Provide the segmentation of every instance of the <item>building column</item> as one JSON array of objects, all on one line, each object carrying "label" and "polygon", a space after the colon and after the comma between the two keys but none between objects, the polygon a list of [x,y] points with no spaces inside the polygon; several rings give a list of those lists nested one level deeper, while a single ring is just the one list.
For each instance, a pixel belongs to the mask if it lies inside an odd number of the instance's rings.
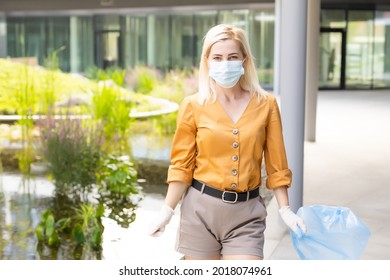
[{"label": "building column", "polygon": [[0,12],[0,58],[5,58],[7,55],[7,49],[6,26],[6,19],[5,14]]},{"label": "building column", "polygon": [[308,141],[315,142],[316,138],[316,118],[317,106],[318,82],[319,46],[320,18],[320,12],[321,0],[309,0],[307,8],[307,43],[306,66],[306,91],[305,132],[305,140]]},{"label": "building column", "polygon": [[291,209],[295,212],[302,206],[303,200],[303,166],[305,118],[306,58],[307,14],[307,4],[308,0],[276,0],[275,5],[276,8],[275,35],[276,40],[275,45],[275,86],[276,94],[280,96],[280,100],[281,114],[283,126],[283,133],[289,166],[293,174],[293,179],[292,186],[288,191]]},{"label": "building column", "polygon": [[155,17],[154,15],[151,15],[147,16],[147,65],[156,65],[155,52],[155,48],[159,46],[156,45],[156,41],[155,39],[157,34],[155,34]]},{"label": "building column", "polygon": [[81,72],[80,61],[80,54],[79,56],[80,48],[80,42],[78,42],[78,20],[76,16],[71,16],[70,19],[70,68],[71,72]]}]

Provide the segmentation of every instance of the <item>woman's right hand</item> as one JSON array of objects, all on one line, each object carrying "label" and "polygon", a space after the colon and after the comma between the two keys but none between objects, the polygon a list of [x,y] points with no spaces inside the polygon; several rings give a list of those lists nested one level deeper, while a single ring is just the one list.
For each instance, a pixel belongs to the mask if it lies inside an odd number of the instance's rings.
[{"label": "woman's right hand", "polygon": [[165,226],[169,223],[174,214],[174,210],[170,207],[168,205],[164,204],[152,222],[150,223],[148,231],[149,235],[153,236],[154,237],[160,236],[164,231],[165,230]]}]

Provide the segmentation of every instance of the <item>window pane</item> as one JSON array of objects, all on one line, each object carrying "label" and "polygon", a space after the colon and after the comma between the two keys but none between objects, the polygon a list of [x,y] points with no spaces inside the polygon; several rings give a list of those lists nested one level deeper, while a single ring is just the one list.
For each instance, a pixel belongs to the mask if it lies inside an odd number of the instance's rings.
[{"label": "window pane", "polygon": [[44,64],[45,52],[45,45],[46,35],[44,25],[44,18],[25,18],[25,23],[24,31],[25,29],[24,38],[24,49],[24,56],[30,57],[34,57],[38,58],[39,64],[42,65]]},{"label": "window pane", "polygon": [[69,71],[70,67],[69,63],[70,57],[70,36],[69,17],[11,17],[7,19],[7,48],[8,56],[13,57],[31,57],[37,60],[40,65],[44,65],[47,57],[57,51],[57,56],[60,68],[65,71]]},{"label": "window pane", "polygon": [[169,69],[171,64],[170,57],[170,36],[169,15],[152,15],[148,16],[147,33],[148,37],[147,38],[148,46],[147,56],[148,62],[147,64],[158,68],[162,70]]},{"label": "window pane", "polygon": [[203,39],[208,30],[213,26],[216,25],[217,16],[217,12],[215,11],[208,11],[206,12],[200,12],[195,14],[195,20],[194,18],[195,25],[196,47],[196,51],[194,63],[194,66],[198,67],[200,62],[200,58],[203,44]]},{"label": "window pane", "polygon": [[249,21],[250,26],[248,34],[251,47],[252,54],[255,59],[255,64],[258,70],[259,81],[264,88],[272,88],[273,84],[274,55],[274,36],[275,20],[274,13],[273,9],[267,10],[256,11],[252,13],[252,15]]},{"label": "window pane", "polygon": [[218,23],[227,23],[241,28],[245,30],[248,30],[248,23],[247,19],[249,14],[249,10],[229,10],[227,11],[220,11],[219,15],[218,16]]},{"label": "window pane", "polygon": [[111,31],[116,31],[120,29],[120,19],[118,15],[96,15],[95,18],[95,29],[101,31],[105,30],[106,31],[110,30]]},{"label": "window pane", "polygon": [[372,61],[373,45],[374,36],[373,35],[373,11],[350,11],[348,20],[347,37],[346,74],[346,88],[367,88],[371,87],[372,79],[372,69],[373,65]]},{"label": "window pane", "polygon": [[374,87],[378,88],[390,86],[390,11],[376,11],[375,28],[374,56],[373,76],[374,82]]},{"label": "window pane", "polygon": [[93,16],[75,16],[70,19],[70,42],[71,72],[83,72],[90,67],[94,66],[94,39],[93,20]]},{"label": "window pane", "polygon": [[126,16],[124,20],[124,24],[123,37],[124,37],[123,44],[124,63],[125,67],[134,67],[137,65],[147,65],[147,41],[146,16]]},{"label": "window pane", "polygon": [[328,28],[345,28],[346,26],[346,12],[343,10],[334,10],[332,9],[328,10],[322,9],[320,13],[320,15],[321,27]]},{"label": "window pane", "polygon": [[51,18],[47,18],[46,25],[47,23],[46,29],[47,39],[46,46],[44,50],[46,56],[49,56],[55,52],[58,59],[59,66],[62,70],[66,71],[70,71],[70,30],[69,17],[53,17]]},{"label": "window pane", "polygon": [[193,34],[193,15],[173,15],[172,18],[172,36],[171,40],[172,58],[172,67],[174,68],[177,66],[181,68],[190,68],[193,64],[193,58],[197,52],[196,47],[197,47],[196,43],[197,39],[195,34]]},{"label": "window pane", "polygon": [[24,39],[25,33],[24,27],[25,27],[24,23],[22,18],[7,18],[7,56],[14,58],[19,57],[25,57]]}]

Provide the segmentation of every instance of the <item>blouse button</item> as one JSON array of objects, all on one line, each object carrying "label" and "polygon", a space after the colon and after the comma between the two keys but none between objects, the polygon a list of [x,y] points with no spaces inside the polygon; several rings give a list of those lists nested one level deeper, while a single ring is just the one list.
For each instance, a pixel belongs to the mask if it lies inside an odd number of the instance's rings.
[{"label": "blouse button", "polygon": [[238,142],[233,142],[233,148],[238,148],[239,145]]},{"label": "blouse button", "polygon": [[233,169],[231,172],[232,175],[235,176],[239,173],[238,172],[236,169]]},{"label": "blouse button", "polygon": [[235,161],[239,160],[238,159],[238,157],[239,156],[236,155],[232,156],[232,160]]},{"label": "blouse button", "polygon": [[237,184],[233,183],[232,185],[231,183],[231,188],[233,188],[233,189],[237,187]]},{"label": "blouse button", "polygon": [[234,129],[232,130],[233,134],[236,134],[234,135],[238,134],[238,129]]}]

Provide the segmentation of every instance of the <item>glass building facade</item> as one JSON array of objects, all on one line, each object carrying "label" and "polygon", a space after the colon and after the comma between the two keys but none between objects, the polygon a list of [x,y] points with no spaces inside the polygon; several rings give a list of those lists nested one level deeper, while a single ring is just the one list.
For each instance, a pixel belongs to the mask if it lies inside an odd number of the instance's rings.
[{"label": "glass building facade", "polygon": [[[275,18],[274,4],[259,4],[256,8],[228,9],[203,9],[198,11],[154,12],[140,13],[140,11],[117,14],[65,14],[45,17],[20,15],[6,15],[7,57],[36,57],[39,64],[44,65],[45,58],[56,50],[60,67],[63,71],[77,72],[81,73],[90,67],[95,66],[105,68],[110,66],[131,67],[138,65],[147,65],[165,70],[177,67],[189,68],[198,66],[203,38],[209,27],[219,23],[229,23],[244,28],[248,33],[260,80],[265,89],[273,87]],[[390,88],[390,9],[361,10],[321,8],[321,24],[319,48],[319,88],[352,89]]]},{"label": "glass building facade", "polygon": [[321,9],[321,16],[320,45],[320,55],[319,86],[323,88],[369,89],[374,88],[390,88],[390,10],[352,10],[330,9]]}]

